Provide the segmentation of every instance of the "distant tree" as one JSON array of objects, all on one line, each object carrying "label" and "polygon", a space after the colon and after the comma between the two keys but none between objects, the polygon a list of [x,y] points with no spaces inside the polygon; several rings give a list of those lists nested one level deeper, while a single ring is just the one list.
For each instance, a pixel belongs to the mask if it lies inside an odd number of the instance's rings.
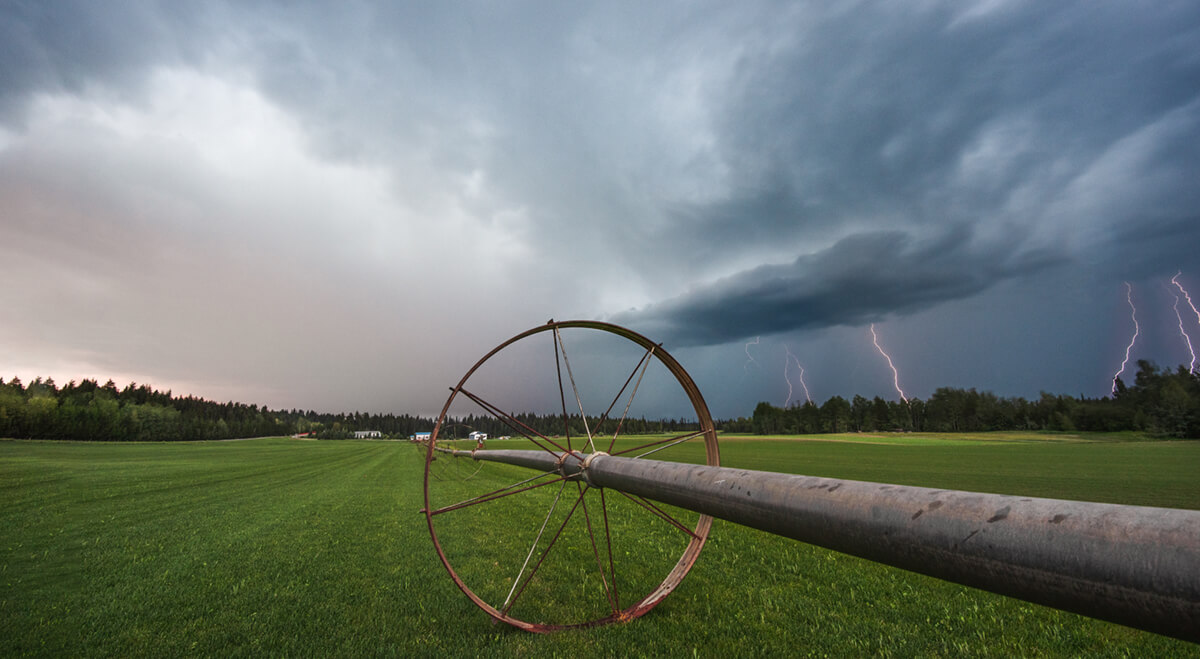
[{"label": "distant tree", "polygon": [[840,396],[833,396],[824,403],[821,408],[822,419],[826,430],[832,433],[846,432],[852,417],[852,407],[850,403]]},{"label": "distant tree", "polygon": [[888,403],[882,397],[877,396],[873,398],[871,405],[871,417],[873,429],[878,430],[887,430],[891,429],[890,410]]},{"label": "distant tree", "polygon": [[754,433],[762,435],[777,434],[782,432],[781,423],[782,411],[767,402],[760,402],[755,408],[752,418]]},{"label": "distant tree", "polygon": [[911,429],[920,432],[926,430],[926,405],[924,401],[919,398],[910,398],[908,406],[911,423]]},{"label": "distant tree", "polygon": [[855,395],[852,400],[851,407],[851,421],[853,426],[853,430],[860,432],[868,429],[870,412],[870,401],[861,395]]},{"label": "distant tree", "polygon": [[909,402],[905,400],[888,401],[888,420],[892,429],[901,430],[912,430],[912,421],[909,406]]}]

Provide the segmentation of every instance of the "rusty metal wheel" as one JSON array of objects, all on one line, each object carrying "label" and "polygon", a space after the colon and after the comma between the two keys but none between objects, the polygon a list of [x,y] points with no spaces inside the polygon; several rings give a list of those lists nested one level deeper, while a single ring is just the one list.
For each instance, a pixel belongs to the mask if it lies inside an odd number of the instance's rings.
[{"label": "rusty metal wheel", "polygon": [[[460,460],[453,457],[455,451],[471,451],[477,447],[477,442],[468,436],[476,429],[463,423],[442,424],[437,435],[430,435],[435,451],[429,470],[431,477],[438,481],[464,481],[474,478],[482,468],[482,464],[473,460]],[[428,445],[421,443],[422,456],[428,452]]]},{"label": "rusty metal wheel", "polygon": [[[424,511],[435,550],[458,588],[494,619],[528,631],[543,632],[630,620],[645,614],[677,588],[698,557],[711,527],[712,518],[593,486],[578,477],[489,461],[480,451],[532,448],[555,456],[605,454],[713,465],[720,464],[716,433],[707,406],[689,375],[661,346],[626,328],[595,321],[550,322],[510,338],[480,359],[452,389],[426,448]],[[504,427],[512,436],[488,439],[485,447],[447,444],[438,435],[466,418],[467,425]],[[661,418],[661,410],[679,411],[680,422],[646,422],[646,417]],[[526,413],[553,415],[552,427],[542,427]],[[472,467],[456,471],[439,464],[449,460],[463,461]],[[452,473],[471,473],[471,478],[447,478]]]}]

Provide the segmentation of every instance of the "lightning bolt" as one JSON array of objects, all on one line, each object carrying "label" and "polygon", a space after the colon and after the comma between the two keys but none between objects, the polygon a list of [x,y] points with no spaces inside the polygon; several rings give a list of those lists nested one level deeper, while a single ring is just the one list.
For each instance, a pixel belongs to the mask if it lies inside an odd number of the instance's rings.
[{"label": "lightning bolt", "polygon": [[749,366],[752,362],[757,366],[761,367],[750,353],[749,348],[752,345],[758,345],[760,337],[756,337],[753,341],[745,343],[745,351],[747,356],[747,360],[744,365],[744,371],[748,373]]},{"label": "lightning bolt", "polygon": [[1187,292],[1178,281],[1178,279],[1181,275],[1181,271],[1180,271],[1170,280],[1184,295],[1188,304],[1197,317],[1197,321],[1200,322],[1200,312],[1195,305]]},{"label": "lightning bolt", "polygon": [[874,345],[879,352],[886,360],[893,373],[894,379],[894,386],[900,397],[907,404],[907,398],[899,385],[898,376],[898,371],[890,357],[879,344],[874,324],[871,324],[870,329]]},{"label": "lightning bolt", "polygon": [[804,369],[794,354],[790,350],[786,344],[784,345],[786,354],[785,359],[784,377],[788,384],[789,390],[788,398],[784,405],[785,409],[790,403],[793,391],[792,383],[788,375],[788,368],[793,361],[799,369],[799,380],[804,390],[807,401],[811,402],[811,397],[804,378]]},{"label": "lightning bolt", "polygon": [[[1197,357],[1189,335],[1185,329],[1179,308],[1180,296],[1172,292],[1174,296],[1175,300],[1173,308],[1177,317],[1179,330],[1187,345],[1191,357],[1191,361],[1189,367],[1189,372],[1195,372]],[[1180,270],[1171,280],[1171,281],[1187,299],[1189,305],[1197,315],[1198,322],[1200,322],[1200,311],[1197,311],[1187,292],[1178,281],[1178,277],[1182,274]]]},{"label": "lightning bolt", "polygon": [[790,358],[791,354],[786,345],[785,346],[785,351],[787,351],[787,356],[785,356],[784,377],[788,385],[788,396],[786,401],[783,408],[787,408],[790,403],[793,392],[793,385],[788,375],[788,371],[790,364]]},{"label": "lightning bolt", "polygon": [[1179,330],[1189,350],[1191,361],[1189,367],[1189,372],[1195,371],[1196,355],[1191,342],[1190,337],[1187,333],[1184,327],[1181,314],[1179,308],[1180,296],[1174,293],[1174,300],[1173,309],[1177,317],[1178,325]]},{"label": "lightning bolt", "polygon": [[1125,356],[1120,368],[1113,377],[1112,391],[1115,395],[1117,389],[1116,381],[1124,371],[1129,360],[1131,350],[1135,343],[1140,331],[1140,327],[1136,318],[1136,308],[1132,300],[1132,287],[1128,282],[1124,282],[1127,288],[1127,301],[1131,309],[1131,318],[1133,322],[1135,330],[1133,335],[1125,351]]},{"label": "lightning bolt", "polygon": [[796,364],[800,369],[799,378],[800,382],[805,392],[806,400],[811,403],[812,401],[810,394],[804,379],[804,369],[797,360]]}]

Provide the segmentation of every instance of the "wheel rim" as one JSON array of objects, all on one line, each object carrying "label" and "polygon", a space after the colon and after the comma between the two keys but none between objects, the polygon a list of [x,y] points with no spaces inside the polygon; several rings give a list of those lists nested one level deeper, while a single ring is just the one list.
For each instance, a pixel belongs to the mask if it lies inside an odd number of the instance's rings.
[{"label": "wheel rim", "polygon": [[[452,389],[426,448],[424,490],[426,519],[437,554],[458,588],[494,619],[536,633],[636,619],[651,610],[679,585],[699,556],[711,527],[711,517],[674,509],[547,472],[471,459],[465,446],[448,447],[440,435],[451,423],[451,408],[472,407],[511,429],[518,441],[558,455],[570,452],[585,456],[596,453],[719,464],[716,434],[707,406],[689,375],[661,346],[626,328],[595,321],[549,322],[506,340],[479,360]],[[547,333],[552,337],[555,414],[562,419],[561,435],[553,436],[533,429],[487,394],[474,389],[488,384],[480,374],[498,361],[505,363],[493,370],[523,369],[534,336]],[[655,382],[674,385],[668,396],[695,416],[691,428],[648,439],[631,434],[639,391]],[[641,355],[632,370],[614,366],[610,371],[623,375],[597,388],[610,391],[599,406],[581,392],[578,380],[604,359],[590,364],[568,346],[595,336],[605,337],[622,354]],[[482,467],[437,473],[439,461],[469,461]],[[544,362],[551,350],[538,340],[537,361]],[[444,473],[473,473],[470,479],[448,480]]]}]

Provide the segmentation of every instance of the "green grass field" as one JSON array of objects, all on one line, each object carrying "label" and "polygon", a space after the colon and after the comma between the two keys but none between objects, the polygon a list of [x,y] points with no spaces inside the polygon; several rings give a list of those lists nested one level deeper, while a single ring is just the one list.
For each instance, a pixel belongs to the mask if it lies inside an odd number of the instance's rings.
[{"label": "green grass field", "polygon": [[[279,655],[613,655],[962,656],[1200,656],[1197,646],[957,586],[718,521],[701,558],[681,587],[646,617],[628,624],[539,636],[492,624],[452,583],[432,549],[421,508],[422,456],[407,443],[359,441],[320,442],[272,439],[234,442],[151,444],[94,444],[0,441],[0,656]],[[733,437],[722,441],[722,462],[728,466],[937,487],[1200,509],[1200,442],[1128,442],[1119,437],[1023,436],[845,436],[803,440]],[[509,525],[520,505],[489,504],[491,531],[499,537]],[[682,446],[669,459],[698,460],[700,447]]]}]

